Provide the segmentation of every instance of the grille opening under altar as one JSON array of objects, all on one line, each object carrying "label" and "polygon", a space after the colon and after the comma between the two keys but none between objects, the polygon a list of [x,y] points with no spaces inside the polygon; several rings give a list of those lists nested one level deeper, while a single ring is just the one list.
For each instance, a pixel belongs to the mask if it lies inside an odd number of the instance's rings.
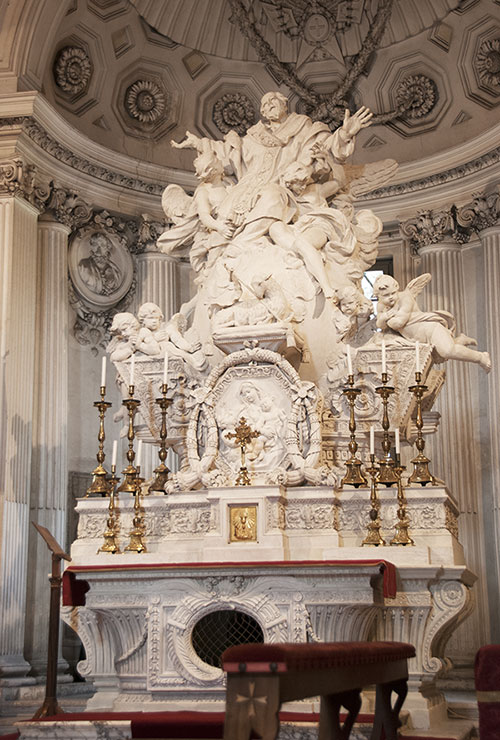
[{"label": "grille opening under altar", "polygon": [[194,650],[202,661],[214,667],[222,668],[221,657],[226,648],[246,643],[264,643],[264,637],[262,629],[254,618],[243,612],[235,610],[221,610],[208,613],[198,621],[193,628],[191,637]]}]

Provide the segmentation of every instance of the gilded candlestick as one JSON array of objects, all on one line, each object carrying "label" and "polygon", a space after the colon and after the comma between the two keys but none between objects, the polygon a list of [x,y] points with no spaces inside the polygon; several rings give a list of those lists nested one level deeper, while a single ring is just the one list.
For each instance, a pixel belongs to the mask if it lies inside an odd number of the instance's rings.
[{"label": "gilded candlestick", "polygon": [[155,477],[148,489],[150,493],[159,492],[166,494],[165,485],[168,479],[169,470],[165,463],[167,457],[168,451],[166,443],[167,435],[167,426],[166,419],[168,406],[172,403],[166,396],[169,387],[164,382],[161,387],[162,397],[155,400],[156,404],[160,407],[161,413],[160,444],[159,452],[160,464],[154,469]]},{"label": "gilded candlestick", "polygon": [[97,495],[106,496],[109,491],[109,485],[108,474],[103,465],[105,459],[104,446],[105,437],[104,420],[106,411],[112,404],[105,401],[105,386],[100,386],[100,400],[93,403],[94,407],[98,409],[99,415],[98,449],[97,458],[98,464],[92,472],[93,480],[86,492],[86,497],[94,494]]},{"label": "gilded candlestick", "polygon": [[143,552],[147,552],[147,548],[143,540],[145,533],[145,529],[143,512],[141,504],[141,486],[144,481],[140,476],[140,471],[138,467],[136,470],[135,482],[136,486],[134,494],[134,511],[132,523],[132,528],[130,532],[130,542],[125,548],[124,552],[135,552],[139,554]]},{"label": "gilded candlestick", "polygon": [[382,386],[377,387],[375,391],[381,398],[383,406],[383,416],[382,420],[383,436],[382,446],[384,454],[379,461],[379,470],[378,481],[384,484],[388,487],[397,482],[398,477],[394,469],[394,461],[390,453],[391,446],[389,432],[389,424],[388,405],[390,396],[395,392],[395,387],[387,385],[388,379],[387,372],[382,372]]},{"label": "gilded candlestick", "polygon": [[430,460],[424,455],[425,442],[422,432],[423,425],[422,408],[422,399],[428,387],[421,382],[422,379],[421,372],[417,371],[415,374],[416,384],[409,387],[409,390],[414,394],[416,401],[416,420],[417,434],[416,445],[418,452],[417,456],[411,460],[414,469],[408,480],[408,484],[419,483],[424,486],[431,482],[432,486],[437,484],[436,480],[429,470],[429,466]]},{"label": "gilded candlestick", "polygon": [[357,487],[367,485],[367,479],[361,469],[362,464],[360,459],[356,455],[358,447],[356,439],[355,404],[357,398],[362,391],[358,388],[354,388],[354,378],[353,374],[348,374],[348,387],[343,388],[343,394],[347,397],[350,409],[350,418],[349,423],[350,439],[348,447],[350,452],[350,456],[346,463],[347,472],[341,481],[341,485],[348,484]]},{"label": "gilded candlestick", "polygon": [[121,402],[126,406],[128,413],[128,428],[127,437],[129,446],[126,455],[128,461],[128,465],[122,472],[124,476],[123,482],[117,490],[123,492],[135,493],[136,489],[136,482],[137,470],[133,463],[135,458],[134,445],[135,432],[134,429],[134,416],[141,401],[133,398],[134,392],[134,385],[129,385],[129,397]]},{"label": "gilded candlestick", "polygon": [[251,440],[259,436],[260,436],[260,431],[252,430],[247,423],[245,418],[241,417],[238,424],[235,428],[235,432],[226,434],[229,439],[235,439],[236,443],[240,445],[241,457],[241,466],[237,477],[235,481],[235,486],[247,486],[251,483],[247,468],[245,459],[246,447]]},{"label": "gilded candlestick", "polygon": [[398,492],[397,496],[398,500],[397,519],[395,526],[396,533],[389,544],[392,545],[399,545],[403,546],[415,544],[409,533],[410,521],[407,514],[407,503],[404,491],[402,476],[405,466],[401,465],[398,454],[395,469],[398,476],[398,481],[397,488]]},{"label": "gilded candlestick", "polygon": [[108,480],[109,490],[109,501],[107,523],[106,529],[103,534],[104,544],[99,548],[97,552],[108,552],[114,554],[121,553],[116,540],[118,526],[118,522],[115,501],[115,492],[116,486],[119,480],[116,476],[116,465],[111,465],[111,476]]},{"label": "gilded candlestick", "polygon": [[361,544],[373,546],[385,545],[385,541],[382,537],[380,532],[381,526],[379,513],[380,511],[380,504],[377,493],[377,488],[378,476],[380,472],[380,468],[375,465],[375,454],[370,454],[371,465],[367,470],[371,479],[370,500],[371,506],[369,515],[370,520],[367,526],[367,535]]}]

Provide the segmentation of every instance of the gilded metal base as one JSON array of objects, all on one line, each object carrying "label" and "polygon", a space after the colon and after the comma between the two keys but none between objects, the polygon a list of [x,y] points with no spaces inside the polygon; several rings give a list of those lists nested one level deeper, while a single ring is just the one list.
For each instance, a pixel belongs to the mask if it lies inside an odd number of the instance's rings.
[{"label": "gilded metal base", "polygon": [[416,457],[411,460],[414,467],[413,473],[411,475],[408,479],[408,483],[411,484],[417,483],[424,486],[430,483],[432,485],[437,485],[437,481],[433,475],[429,471],[429,465],[430,461],[423,453],[419,453]]},{"label": "gilded metal base", "polygon": [[239,471],[237,478],[236,476],[235,485],[238,486],[248,486],[252,483],[247,469],[245,466],[242,466]]},{"label": "gilded metal base", "polygon": [[104,544],[98,549],[97,553],[104,552],[115,554],[120,554],[120,550],[116,542],[116,535],[115,528],[111,527],[108,522],[108,527],[103,535],[104,539]]},{"label": "gilded metal base", "polygon": [[132,465],[128,465],[122,472],[124,476],[123,483],[117,488],[117,493],[121,493],[123,492],[128,493],[135,494],[137,487],[137,469]]},{"label": "gilded metal base", "polygon": [[[137,552],[135,553],[147,552],[147,548],[142,539],[144,535],[144,533],[142,525],[136,526],[134,523],[134,527],[130,533],[130,540],[129,544],[125,547],[124,552]],[[134,522],[136,521],[136,517],[134,517]]]},{"label": "gilded metal base", "polygon": [[380,534],[381,525],[377,508],[372,508],[369,513],[370,521],[367,526],[368,534],[362,542],[362,546],[365,545],[374,546],[385,545],[385,541]]},{"label": "gilded metal base", "polygon": [[361,486],[367,486],[368,482],[361,469],[362,465],[361,461],[355,457],[354,459],[350,459],[345,463],[347,470],[346,474],[341,481],[341,486],[346,485],[351,485],[357,488]]},{"label": "gilded metal base", "polygon": [[100,463],[92,472],[93,478],[92,482],[86,492],[85,497],[94,496],[92,495],[99,496],[97,495],[105,496],[109,494],[109,488],[108,473]]},{"label": "gilded metal base", "polygon": [[395,525],[396,533],[395,535],[389,544],[392,545],[406,546],[407,545],[414,546],[415,544],[414,540],[410,537],[409,532],[410,521],[406,515],[404,510],[398,509],[398,520]]},{"label": "gilded metal base", "polygon": [[379,460],[378,463],[379,467],[379,471],[377,479],[377,483],[381,483],[388,487],[398,482],[398,476],[395,470],[394,464],[392,460]]},{"label": "gilded metal base", "polygon": [[170,471],[168,467],[162,463],[154,470],[155,478],[152,483],[148,488],[149,493],[158,492],[167,495],[167,493],[165,490],[165,486],[168,480],[168,476]]}]

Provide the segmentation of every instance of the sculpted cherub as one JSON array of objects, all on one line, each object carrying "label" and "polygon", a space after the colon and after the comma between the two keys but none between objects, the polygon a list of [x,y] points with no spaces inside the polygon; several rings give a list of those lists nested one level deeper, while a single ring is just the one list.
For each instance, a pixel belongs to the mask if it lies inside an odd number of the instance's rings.
[{"label": "sculpted cherub", "polygon": [[111,361],[122,361],[128,359],[136,350],[140,326],[139,322],[134,315],[128,312],[115,313],[110,329],[111,339],[107,347],[107,351],[110,355]]},{"label": "sculpted cherub", "polygon": [[415,299],[432,278],[428,272],[411,281],[404,290],[400,290],[398,282],[392,277],[387,275],[380,276],[375,282],[373,291],[378,300],[377,326],[383,330],[389,328],[407,339],[433,345],[439,361],[454,359],[477,363],[488,373],[492,367],[489,353],[471,349],[468,345],[477,345],[475,340],[462,334],[454,336],[454,317],[446,311],[422,312]]}]

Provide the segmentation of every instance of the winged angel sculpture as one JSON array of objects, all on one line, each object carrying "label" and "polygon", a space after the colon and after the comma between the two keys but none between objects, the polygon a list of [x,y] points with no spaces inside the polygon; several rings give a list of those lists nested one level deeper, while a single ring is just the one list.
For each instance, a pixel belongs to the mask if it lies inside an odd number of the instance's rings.
[{"label": "winged angel sculpture", "polygon": [[277,91],[263,95],[261,103],[262,119],[241,137],[232,130],[220,142],[198,137],[188,131],[182,143],[171,142],[176,148],[191,148],[196,151],[195,168],[199,184],[191,198],[178,185],[168,185],[163,196],[163,208],[172,226],[159,237],[158,246],[167,254],[182,254],[188,250],[198,288],[196,297],[180,310],[187,314],[194,310],[193,322],[204,336],[222,326],[240,326],[250,323],[245,307],[251,307],[258,323],[285,322],[303,325],[306,338],[310,330],[308,323],[321,317],[323,329],[335,332],[335,315],[342,312],[341,296],[347,288],[356,292],[362,306],[361,279],[364,271],[373,264],[377,254],[377,238],[383,226],[374,212],[366,209],[355,212],[353,202],[355,197],[381,186],[391,177],[397,167],[393,159],[358,167],[344,165],[354,149],[357,133],[371,124],[372,114],[365,106],[353,114],[346,110],[342,126],[332,133],[324,123],[312,121],[308,116],[289,112],[287,99]]},{"label": "winged angel sculpture", "polygon": [[417,305],[416,298],[431,279],[431,275],[426,273],[409,282],[405,289],[401,290],[397,281],[389,275],[382,275],[374,282],[374,294],[378,299],[377,326],[385,332],[391,330],[406,339],[432,345],[434,349],[435,361],[440,362],[450,359],[455,359],[479,364],[488,373],[491,368],[491,360],[488,352],[471,349],[471,345],[477,345],[476,340],[463,334],[455,335],[455,321],[453,316],[446,311],[423,312]]}]

